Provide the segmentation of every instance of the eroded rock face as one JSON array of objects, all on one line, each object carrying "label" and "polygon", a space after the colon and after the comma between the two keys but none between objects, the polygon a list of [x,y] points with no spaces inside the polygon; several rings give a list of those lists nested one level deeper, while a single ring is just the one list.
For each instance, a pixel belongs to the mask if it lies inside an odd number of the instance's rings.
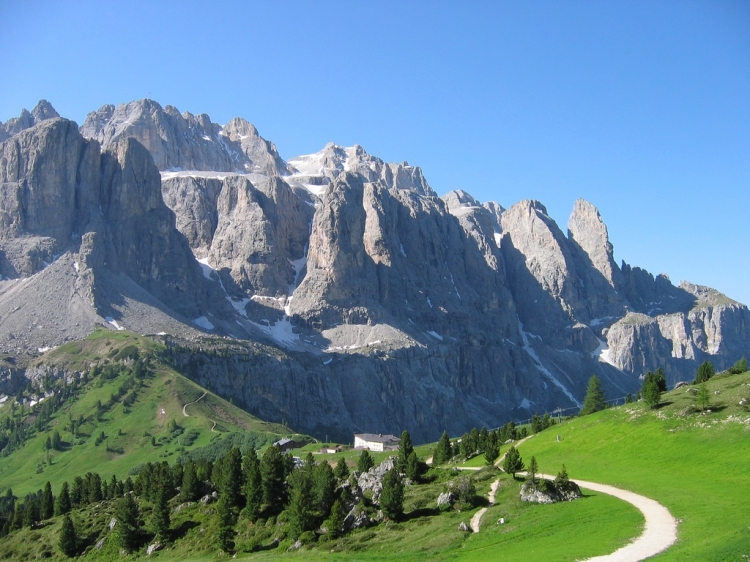
[{"label": "eroded rock face", "polygon": [[135,138],[150,152],[158,170],[206,170],[226,172],[259,173],[270,175],[287,175],[292,172],[279,156],[274,145],[262,138],[251,124],[241,119],[233,119],[223,128],[212,122],[207,114],[195,115],[188,112],[182,113],[172,106],[161,107],[159,103],[146,99],[116,106],[106,105],[88,115],[80,130],[84,137],[96,140],[106,148],[125,138]]},{"label": "eroded rock face", "polygon": [[698,363],[711,359],[720,370],[750,352],[750,315],[746,307],[708,288],[683,283],[677,288],[669,279],[623,263],[617,267],[604,222],[593,204],[577,200],[565,236],[538,201],[522,201],[506,210],[496,202],[481,203],[462,190],[437,198],[418,167],[381,161],[358,146],[345,148],[330,144],[320,152],[284,162],[249,122],[237,118],[221,128],[204,115],[181,114],[174,108],[143,100],[92,112],[80,132],[45,103],[0,127],[0,212],[0,346],[19,354],[85,336],[98,323],[151,333],[168,332],[191,346],[200,329],[235,338],[233,346],[250,350],[217,355],[173,353],[174,366],[268,420],[285,420],[303,432],[348,438],[352,430],[397,433],[407,427],[416,440],[436,440],[443,428],[456,435],[475,425],[493,427],[561,406],[575,411],[592,373],[599,375],[609,398],[636,392],[642,372],[663,367],[670,384],[693,376]]}]

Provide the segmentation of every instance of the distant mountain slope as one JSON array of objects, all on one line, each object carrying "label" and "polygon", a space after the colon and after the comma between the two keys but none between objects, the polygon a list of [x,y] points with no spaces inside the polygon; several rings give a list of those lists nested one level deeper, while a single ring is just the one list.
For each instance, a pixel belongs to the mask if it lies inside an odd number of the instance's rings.
[{"label": "distant mountain slope", "polygon": [[[237,118],[224,127],[147,99],[93,112],[79,131],[45,103],[2,129],[11,136],[0,145],[0,275],[0,348],[18,357],[86,335],[98,325],[168,335],[199,352],[174,355],[182,370],[269,419],[284,419],[300,430],[344,437],[353,431],[397,432],[407,427],[417,439],[435,439],[444,428],[457,434],[472,426],[491,426],[561,407],[572,413],[581,403],[590,374],[598,374],[610,399],[636,391],[642,372],[662,367],[670,384],[692,378],[698,365],[708,359],[721,369],[750,354],[750,311],[715,290],[686,283],[676,287],[665,277],[616,261],[607,228],[594,204],[577,200],[565,234],[549,216],[542,202],[524,200],[505,209],[497,202],[480,203],[464,190],[437,197],[418,167],[381,161],[358,146],[344,148],[331,143],[320,152],[283,161],[250,124]],[[256,353],[221,337],[273,346],[274,355],[259,363],[247,359]],[[227,347],[223,355],[204,355],[208,347]]]},{"label": "distant mountain slope", "polygon": [[[233,432],[240,432],[260,447],[292,432],[286,427],[261,421],[193,383],[172,369],[160,358],[165,346],[132,333],[100,329],[84,340],[67,344],[49,352],[32,363],[25,372],[31,383],[25,388],[0,379],[0,427],[8,428],[8,418],[15,421],[14,427],[24,426],[24,439],[18,444],[13,444],[13,431],[1,430],[0,480],[4,491],[11,486],[16,496],[39,489],[49,480],[57,490],[64,481],[91,471],[108,478],[113,474],[123,478],[140,463],[168,460],[173,463],[181,454],[212,443],[217,438]],[[45,441],[56,433],[60,434],[61,444],[58,449],[45,450]]]}]

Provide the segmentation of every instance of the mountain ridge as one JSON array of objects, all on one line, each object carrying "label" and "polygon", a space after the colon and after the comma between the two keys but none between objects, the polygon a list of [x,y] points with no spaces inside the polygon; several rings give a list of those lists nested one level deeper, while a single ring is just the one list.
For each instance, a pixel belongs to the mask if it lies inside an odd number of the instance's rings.
[{"label": "mountain ridge", "polygon": [[[2,143],[2,154],[25,155],[16,138],[43,138],[50,127],[68,127],[49,144],[72,149],[71,164],[42,155],[52,168],[86,171],[52,190],[59,200],[77,193],[64,226],[40,213],[45,227],[37,231],[10,195],[30,193],[29,185],[50,184],[42,168],[18,169],[22,157],[0,157],[3,214],[0,263],[29,263],[23,268],[1,270],[13,281],[0,282],[0,309],[12,318],[18,287],[41,272],[63,248],[91,279],[86,322],[114,327],[106,318],[132,329],[168,333],[198,346],[206,334],[262,342],[278,347],[285,376],[252,370],[244,360],[215,362],[201,380],[240,394],[250,410],[292,422],[305,432],[365,430],[396,431],[406,426],[421,438],[434,437],[439,427],[486,426],[558,407],[573,408],[582,400],[589,375],[597,373],[610,397],[636,391],[641,373],[662,367],[670,384],[690,378],[700,361],[712,360],[721,368],[750,353],[750,315],[747,308],[714,290],[685,283],[676,288],[669,280],[625,263],[617,266],[605,223],[592,203],[576,201],[565,234],[538,201],[522,201],[505,209],[496,202],[481,203],[462,190],[437,197],[417,166],[385,163],[356,146],[347,149],[330,143],[320,152],[284,161],[247,121],[235,119],[230,135],[204,115],[180,114],[175,108],[144,100],[92,112],[80,130],[56,117],[35,123]],[[66,332],[86,332],[80,325],[58,330],[55,341],[28,340],[30,350],[66,341]],[[23,350],[19,342],[0,329],[2,348]],[[312,389],[315,398],[306,405],[292,396]],[[14,332],[29,331],[30,323],[13,320]],[[303,371],[312,387],[295,388]],[[235,141],[235,161],[223,149]],[[97,189],[82,187],[79,175]]]}]

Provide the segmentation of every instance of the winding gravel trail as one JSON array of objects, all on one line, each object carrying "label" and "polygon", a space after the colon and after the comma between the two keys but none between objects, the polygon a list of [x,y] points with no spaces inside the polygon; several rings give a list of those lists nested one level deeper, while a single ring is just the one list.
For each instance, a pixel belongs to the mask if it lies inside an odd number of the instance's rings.
[{"label": "winding gravel trail", "polygon": [[[629,503],[641,511],[645,519],[645,527],[643,533],[630,543],[610,554],[587,559],[585,562],[638,562],[665,550],[677,540],[677,521],[671,514],[667,508],[654,500],[630,491],[603,484],[573,479],[580,487],[616,497]],[[539,474],[542,478],[554,480],[555,476],[551,475]]]},{"label": "winding gravel trail", "polygon": [[[644,515],[645,523],[643,532],[631,542],[611,554],[589,558],[584,562],[637,562],[651,557],[665,550],[675,543],[677,539],[677,521],[666,507],[654,500],[636,493],[609,485],[575,479],[576,483],[583,488],[615,497],[629,503],[638,509]],[[471,519],[470,527],[476,534],[480,529],[481,519],[488,508],[482,508]],[[490,505],[494,504],[495,494],[499,483],[496,479],[492,484],[489,496]],[[538,474],[542,478],[554,480],[556,476],[544,474]],[[501,466],[505,454],[495,462],[495,466]],[[527,439],[534,436],[530,436],[517,442],[514,446],[518,447]]]},{"label": "winding gravel trail", "polygon": [[182,411],[184,417],[189,417],[189,415],[186,410],[187,406],[191,405],[199,401],[207,395],[207,391],[204,391],[204,392],[199,398],[194,401],[184,405]]}]

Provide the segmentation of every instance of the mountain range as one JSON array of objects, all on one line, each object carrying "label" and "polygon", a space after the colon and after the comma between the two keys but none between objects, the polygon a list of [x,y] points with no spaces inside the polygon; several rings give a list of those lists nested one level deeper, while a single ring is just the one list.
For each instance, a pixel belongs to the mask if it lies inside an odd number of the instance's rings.
[{"label": "mountain range", "polygon": [[9,393],[24,380],[27,359],[65,342],[83,338],[99,326],[162,337],[172,348],[172,364],[202,385],[228,397],[255,415],[312,434],[343,438],[355,431],[396,433],[407,427],[416,441],[435,440],[444,429],[456,435],[471,427],[492,427],[558,408],[572,414],[581,404],[589,377],[596,373],[610,399],[637,392],[643,372],[662,368],[670,384],[693,378],[698,364],[709,359],[719,370],[750,354],[750,315],[746,307],[715,290],[685,282],[675,287],[668,278],[615,260],[606,226],[594,204],[576,200],[565,234],[549,216],[542,202],[525,200],[506,208],[495,202],[479,202],[463,190],[437,196],[419,168],[406,163],[387,163],[357,146],[341,147],[329,142],[321,151],[285,161],[249,122],[237,117],[221,127],[204,114],[195,116],[147,99],[116,106],[106,105],[88,115],[82,126],[60,117],[46,100],[0,127],[0,349],[7,355],[0,367],[0,393]]}]

